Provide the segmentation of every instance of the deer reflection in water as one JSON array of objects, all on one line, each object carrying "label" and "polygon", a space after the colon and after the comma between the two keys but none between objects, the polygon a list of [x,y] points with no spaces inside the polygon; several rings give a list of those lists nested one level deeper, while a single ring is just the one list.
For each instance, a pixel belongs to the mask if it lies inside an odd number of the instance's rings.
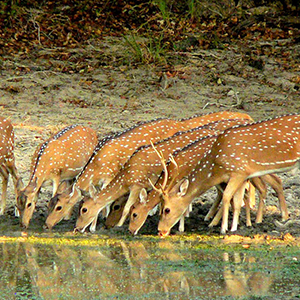
[{"label": "deer reflection in water", "polygon": [[3,262],[1,266],[0,272],[7,275],[1,277],[0,284],[9,294],[6,298],[15,298],[16,291],[24,291],[31,296],[48,300],[65,298],[80,299],[85,298],[96,299],[108,296],[112,297],[120,295],[125,295],[129,297],[148,297],[178,299],[193,299],[199,297],[204,299],[220,297],[224,295],[238,297],[250,295],[267,295],[274,278],[269,273],[257,271],[257,262],[255,258],[237,253],[230,254],[226,253],[218,254],[200,250],[187,251],[188,244],[184,243],[180,245],[164,240],[152,242],[138,241],[122,241],[108,242],[104,245],[91,247],[92,246],[38,245],[27,243],[8,244],[2,243],[0,247]]},{"label": "deer reflection in water", "polygon": [[255,262],[255,258],[251,257],[245,257],[240,253],[234,252],[233,254],[232,261],[230,261],[231,258],[228,252],[224,252],[223,259],[226,264],[224,266],[223,276],[225,285],[225,291],[227,296],[240,297],[251,296],[263,296],[267,294],[272,283],[272,275],[263,273],[256,271],[251,271],[251,267]]}]

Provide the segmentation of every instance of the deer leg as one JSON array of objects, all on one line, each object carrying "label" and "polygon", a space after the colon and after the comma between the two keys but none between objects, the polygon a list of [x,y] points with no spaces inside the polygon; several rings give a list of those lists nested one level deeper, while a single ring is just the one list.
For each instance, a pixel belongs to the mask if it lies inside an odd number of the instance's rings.
[{"label": "deer leg", "polygon": [[253,184],[249,181],[248,182],[248,188],[246,188],[247,194],[244,198],[245,207],[246,213],[246,226],[250,227],[252,226],[251,217],[251,207],[254,207],[255,205],[255,188]]},{"label": "deer leg", "polygon": [[249,182],[248,194],[249,204],[249,208],[253,208],[252,209],[255,207],[256,203],[255,188],[251,182]]},{"label": "deer leg", "polygon": [[263,176],[263,178],[267,183],[271,185],[272,189],[274,189],[276,193],[279,200],[279,203],[282,217],[282,221],[285,221],[289,219],[289,215],[283,191],[282,182],[280,178],[277,175],[273,174],[269,174],[271,175],[267,175]]},{"label": "deer leg", "polygon": [[[223,208],[222,206],[218,209],[219,202],[220,203],[221,202],[223,193],[218,189],[218,191],[221,193],[218,193],[218,197],[214,203],[213,206],[215,206],[215,211],[218,210],[213,219],[209,225],[207,226],[212,227],[218,225],[218,224],[222,217],[223,212]],[[235,197],[233,209],[237,209],[239,210],[233,214],[236,215],[237,221],[233,221],[233,224],[231,230],[231,231],[235,231],[237,228],[239,212],[241,207],[239,207],[238,206],[238,201],[242,201],[242,200],[244,197],[244,195],[242,195],[238,196],[238,194],[233,197]],[[247,225],[248,223],[248,218],[250,221],[250,225],[248,226],[251,226],[250,213],[250,209],[249,212],[249,217],[247,214],[247,199],[246,202],[246,207]],[[245,191],[245,187],[244,187],[239,191],[236,192],[239,193],[237,192],[245,194],[244,193]],[[237,197],[241,197],[240,200],[236,200],[240,198]],[[240,203],[239,206],[241,206],[242,203]],[[216,205],[216,201],[217,203],[218,205]],[[210,211],[211,211],[213,207],[212,207]],[[236,224],[235,226],[234,224],[235,222]],[[247,182],[243,183],[246,184],[246,183]]]},{"label": "deer leg", "polygon": [[231,177],[223,194],[222,202],[223,210],[222,220],[221,229],[221,234],[225,234],[228,229],[228,224],[229,208],[231,200],[237,191],[242,185],[245,181],[245,176],[240,175],[242,176],[239,176]]},{"label": "deer leg", "polygon": [[212,227],[217,226],[222,217],[223,211],[223,207],[221,206],[215,215],[213,219],[209,225],[207,226]]},{"label": "deer leg", "polygon": [[183,214],[180,218],[179,223],[179,232],[184,232],[185,229],[184,224],[185,226],[184,221],[185,217]]},{"label": "deer leg", "polygon": [[192,211],[193,205],[191,204],[193,203],[189,204],[188,208],[185,214],[185,217],[189,217],[189,215]]},{"label": "deer leg", "polygon": [[[15,187],[17,187],[17,183],[18,181],[22,181],[20,177],[18,176],[16,167],[13,159],[12,161],[11,161],[6,164],[6,168],[9,173],[10,174],[11,174],[14,184]],[[23,187],[22,185],[21,189]],[[22,184],[23,186],[23,183]]]},{"label": "deer leg", "polygon": [[205,216],[204,220],[207,221],[213,217],[216,213],[221,202],[223,194],[223,190],[218,186],[217,187],[217,196],[214,202],[206,216]]},{"label": "deer leg", "polygon": [[189,214],[192,210],[192,204],[189,204],[188,208],[187,209],[183,215],[181,217],[179,221],[179,232],[184,232],[185,227],[184,226],[185,224],[184,223],[185,217],[189,217]]},{"label": "deer leg", "polygon": [[0,174],[2,178],[2,191],[0,207],[0,215],[3,215],[6,206],[7,190],[9,175],[9,174],[5,168],[6,167],[1,166],[0,169]]},{"label": "deer leg", "polygon": [[257,223],[261,223],[262,221],[264,206],[264,202],[266,197],[267,191],[266,185],[262,178],[258,177],[255,177],[251,179],[252,182],[257,189],[259,193],[259,202],[256,219],[255,222]]},{"label": "deer leg", "polygon": [[247,180],[247,184],[245,188],[245,191],[246,193],[244,197],[244,202],[246,214],[246,225],[247,227],[251,227],[252,226],[251,217],[251,209],[253,209],[256,205],[256,189],[255,187],[250,180]]},{"label": "deer leg", "polygon": [[134,186],[130,191],[130,193],[127,201],[124,207],[122,215],[119,221],[116,226],[122,226],[124,223],[130,211],[131,206],[136,202],[140,193],[141,189],[141,187],[139,186]]},{"label": "deer leg", "polygon": [[238,222],[241,208],[245,193],[245,189],[248,182],[246,180],[233,196],[233,219],[232,224],[231,231],[236,231],[238,226]]},{"label": "deer leg", "polygon": [[[14,160],[13,160],[8,163],[6,167],[6,168],[9,173],[10,174],[11,174],[14,185],[15,195],[15,203],[17,203],[17,199],[19,192],[24,186],[22,179],[18,176],[17,171]],[[14,213],[16,217],[20,217],[20,215],[19,211],[15,205],[14,209]]]}]

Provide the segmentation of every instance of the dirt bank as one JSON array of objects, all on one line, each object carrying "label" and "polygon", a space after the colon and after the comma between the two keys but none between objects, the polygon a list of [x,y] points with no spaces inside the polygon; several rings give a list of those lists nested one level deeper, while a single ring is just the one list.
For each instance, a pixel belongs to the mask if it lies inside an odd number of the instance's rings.
[{"label": "dirt bank", "polygon": [[[87,125],[97,130],[101,137],[111,132],[122,130],[138,122],[161,117],[183,118],[198,113],[206,113],[222,110],[233,110],[249,113],[255,120],[259,120],[283,114],[298,112],[300,105],[299,91],[300,73],[300,44],[291,44],[278,40],[263,46],[260,41],[251,47],[270,47],[278,52],[290,52],[290,57],[262,55],[259,58],[260,65],[254,64],[256,59],[248,57],[242,46],[233,45],[225,50],[204,50],[196,49],[191,53],[173,53],[174,65],[168,69],[164,68],[144,66],[132,67],[111,61],[111,57],[120,57],[129,51],[122,40],[117,38],[106,38],[103,42],[93,45],[93,49],[72,49],[74,56],[84,55],[92,51],[104,53],[101,64],[93,59],[87,60],[87,67],[77,72],[65,72],[57,66],[65,66],[68,62],[41,58],[34,60],[22,59],[22,57],[6,58],[3,62],[0,80],[0,114],[11,119],[15,127],[16,147],[15,151],[17,167],[21,176],[28,183],[30,160],[37,145],[57,130],[67,125],[78,123]],[[274,220],[279,220],[278,201],[271,190],[268,195],[267,205],[268,215],[263,224],[253,229],[241,227],[242,233],[288,231],[300,235],[300,225],[287,226],[283,228],[274,225]],[[300,193],[299,173],[280,176],[284,179],[285,194],[292,219],[299,219],[300,214],[298,198]],[[50,198],[51,188],[45,188],[40,195],[36,212],[30,230],[41,230],[46,214],[45,201]],[[1,229],[10,227],[18,230],[18,220],[12,216],[14,199],[13,191],[10,184],[7,214],[1,217]],[[203,208],[198,207],[188,222],[187,230],[207,230],[202,221]],[[73,222],[66,222],[57,226],[57,230],[72,230]],[[202,201],[210,200],[213,191],[201,197]],[[155,222],[150,223],[148,232],[156,233],[154,228]]]}]

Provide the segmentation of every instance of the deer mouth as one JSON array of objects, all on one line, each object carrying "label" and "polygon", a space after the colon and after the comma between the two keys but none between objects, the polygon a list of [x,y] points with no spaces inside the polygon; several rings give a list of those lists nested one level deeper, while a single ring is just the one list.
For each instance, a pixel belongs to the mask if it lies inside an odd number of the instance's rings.
[{"label": "deer mouth", "polygon": [[29,224],[26,224],[21,221],[20,222],[20,227],[23,229],[28,229]]},{"label": "deer mouth", "polygon": [[158,234],[160,238],[164,238],[168,236],[170,232],[171,231],[165,231],[167,230],[163,231],[161,229],[158,233]]},{"label": "deer mouth", "polygon": [[76,227],[73,232],[75,233],[79,232],[80,233],[84,233],[85,232],[85,228],[87,227],[82,228]]},{"label": "deer mouth", "polygon": [[84,233],[86,229],[92,222],[88,223],[87,225],[83,226],[77,226],[75,227],[73,232],[76,233],[76,232],[83,233]]},{"label": "deer mouth", "polygon": [[129,228],[130,233],[134,236],[137,235],[138,231],[138,229],[136,230],[130,230]]}]

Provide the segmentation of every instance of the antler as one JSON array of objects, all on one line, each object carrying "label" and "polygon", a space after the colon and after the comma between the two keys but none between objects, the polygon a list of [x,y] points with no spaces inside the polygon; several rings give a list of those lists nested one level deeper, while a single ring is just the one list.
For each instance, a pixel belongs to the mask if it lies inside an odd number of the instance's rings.
[{"label": "antler", "polygon": [[173,155],[171,153],[169,156],[170,163],[173,163],[175,165],[176,173],[177,174],[174,174],[171,180],[171,181],[168,186],[168,190],[172,187],[175,180],[179,174],[179,168],[177,162],[175,160]]},{"label": "antler", "polygon": [[160,193],[164,193],[163,192],[166,186],[168,178],[168,173],[167,169],[166,162],[163,156],[163,152],[161,151],[159,152],[154,145],[151,139],[150,142],[150,143],[152,147],[157,154],[160,159],[161,163],[162,163],[165,174],[164,180],[162,186],[161,184],[159,189],[155,187],[150,178],[148,178],[149,182],[154,190],[155,190]]},{"label": "antler", "polygon": [[[160,188],[155,187],[151,180],[151,179],[148,178],[149,182],[153,189],[162,194],[165,190],[166,192],[166,187],[168,179],[168,172],[166,164],[166,161],[163,156],[163,152],[161,151],[159,152],[154,145],[152,141],[150,141],[151,145],[158,156],[159,157],[163,167],[164,171],[164,180],[162,185],[160,185]],[[170,162],[174,164],[177,172],[176,173],[175,177],[174,175],[169,185],[171,187],[173,183],[179,172],[179,169],[177,164],[172,154],[170,154],[169,157]]]}]

